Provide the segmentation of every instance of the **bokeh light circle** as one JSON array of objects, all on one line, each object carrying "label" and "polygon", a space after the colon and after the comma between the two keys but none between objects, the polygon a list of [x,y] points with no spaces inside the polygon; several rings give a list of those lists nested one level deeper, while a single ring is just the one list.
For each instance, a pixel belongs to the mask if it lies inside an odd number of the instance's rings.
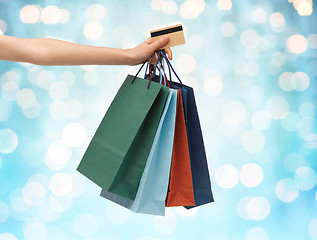
[{"label": "bokeh light circle", "polygon": [[311,238],[316,239],[317,239],[317,217],[315,218],[314,218],[309,222],[308,229],[309,234]]},{"label": "bokeh light circle", "polygon": [[33,206],[38,206],[42,204],[45,200],[47,192],[43,185],[41,183],[37,182],[30,182],[24,187],[23,192],[23,199],[28,205]]},{"label": "bokeh light circle", "polygon": [[301,167],[297,169],[294,176],[294,181],[297,185],[300,190],[307,191],[313,189],[317,182],[317,176],[315,170],[309,167]]},{"label": "bokeh light circle", "polygon": [[223,83],[221,78],[217,77],[208,77],[210,78],[206,78],[204,82],[204,90],[208,95],[212,96],[216,96],[220,94],[223,90]]},{"label": "bokeh light circle", "polygon": [[266,22],[268,16],[267,15],[266,11],[264,9],[258,8],[253,11],[251,17],[252,15],[252,19],[255,23],[260,24],[262,24]]},{"label": "bokeh light circle", "polygon": [[287,100],[284,97],[280,96],[272,96],[266,103],[266,109],[270,114],[272,119],[277,120],[283,119],[287,114],[289,111],[289,104]]},{"label": "bokeh light circle", "polygon": [[19,92],[19,87],[18,83],[17,83],[13,81],[8,81],[2,85],[1,94],[3,99],[8,101],[12,101],[16,100],[17,95]]},{"label": "bokeh light circle", "polygon": [[2,100],[2,98],[0,98],[0,122],[4,122],[8,120],[10,117],[12,113],[12,108],[11,103],[10,103],[6,101]]},{"label": "bokeh light circle", "polygon": [[253,239],[260,240],[269,240],[269,237],[267,233],[264,229],[259,227],[254,227],[256,228],[252,228],[247,231],[244,237],[244,240],[255,240]]},{"label": "bokeh light circle", "polygon": [[245,164],[240,170],[240,179],[241,183],[245,185],[247,187],[256,187],[262,182],[263,178],[263,172],[262,168],[258,165],[254,163],[247,163],[249,164]]},{"label": "bokeh light circle", "polygon": [[295,34],[291,36],[287,39],[287,49],[292,53],[296,54],[300,54],[306,51],[308,46],[308,44],[307,39],[303,36],[299,34]]},{"label": "bokeh light circle", "polygon": [[283,179],[278,182],[275,189],[278,199],[286,203],[292,202],[297,198],[299,194],[299,190],[297,186],[293,180],[288,178],[284,179]]},{"label": "bokeh light circle", "polygon": [[234,126],[242,124],[245,120],[247,116],[247,112],[245,107],[241,102],[237,101],[231,101],[227,103],[226,103],[223,108],[222,110],[222,114],[225,121],[227,123],[230,125]]},{"label": "bokeh light circle", "polygon": [[53,174],[49,181],[49,185],[51,192],[58,196],[65,196],[69,194],[70,194],[71,191],[73,186],[72,179],[67,173],[62,172],[58,172],[58,173]]},{"label": "bokeh light circle", "polygon": [[95,21],[91,21],[86,24],[85,23],[84,29],[83,31],[86,38],[90,40],[95,40],[99,39],[102,35],[103,31],[103,27],[100,22]]},{"label": "bokeh light circle", "polygon": [[193,57],[193,56],[186,54],[184,54],[179,57],[176,64],[177,68],[180,72],[184,74],[188,74],[192,73],[195,69],[196,67],[196,61]]},{"label": "bokeh light circle", "polygon": [[75,122],[76,123],[71,123],[65,126],[62,133],[63,137],[63,141],[68,145],[72,147],[77,147],[81,145],[84,141],[86,137],[86,132],[84,127],[80,124]]},{"label": "bokeh light circle", "polygon": [[216,169],[216,171],[214,175],[216,182],[219,186],[226,189],[231,188],[232,188],[238,183],[239,179],[239,175],[238,171],[233,165],[229,164],[224,164],[222,165]]},{"label": "bokeh light circle", "polygon": [[17,98],[17,102],[20,107],[25,108],[29,108],[33,106],[36,102],[36,96],[35,92],[31,89],[23,89],[18,93]]},{"label": "bokeh light circle", "polygon": [[46,227],[43,222],[39,221],[35,221],[30,223],[25,226],[23,231],[24,239],[27,240],[43,240],[47,239],[47,231]]},{"label": "bokeh light circle", "polygon": [[[6,222],[10,215],[9,209],[7,205],[2,201],[0,199],[0,224],[2,224]],[[0,236],[1,238],[1,234]]]},{"label": "bokeh light circle", "polygon": [[255,30],[251,29],[246,29],[248,30],[243,31],[240,37],[240,40],[243,46],[247,48],[256,48],[259,43],[260,39],[259,35]]},{"label": "bokeh light circle", "polygon": [[288,112],[286,116],[281,120],[281,124],[283,128],[287,131],[292,132],[297,130],[297,127],[300,121],[300,118],[298,114],[294,112]]},{"label": "bokeh light circle", "polygon": [[68,96],[68,86],[63,82],[55,82],[50,86],[49,93],[50,95],[53,100],[63,100],[67,98]]},{"label": "bokeh light circle", "polygon": [[40,13],[41,9],[40,6],[36,5],[25,5],[20,11],[20,18],[23,23],[36,23],[40,21]]},{"label": "bokeh light circle", "polygon": [[3,129],[1,130],[0,131],[0,153],[4,154],[8,154],[11,153],[17,148],[18,144],[18,138],[15,132],[9,129]]},{"label": "bokeh light circle", "polygon": [[104,6],[101,4],[92,4],[88,6],[86,10],[86,18],[91,21],[101,21],[106,15],[106,11],[107,13],[105,6]]},{"label": "bokeh light circle", "polygon": [[17,237],[10,233],[3,233],[1,234],[0,235],[0,239],[3,240],[18,240]]},{"label": "bokeh light circle", "polygon": [[221,26],[221,31],[224,36],[229,37],[233,36],[235,34],[236,30],[235,25],[231,22],[224,22]]}]

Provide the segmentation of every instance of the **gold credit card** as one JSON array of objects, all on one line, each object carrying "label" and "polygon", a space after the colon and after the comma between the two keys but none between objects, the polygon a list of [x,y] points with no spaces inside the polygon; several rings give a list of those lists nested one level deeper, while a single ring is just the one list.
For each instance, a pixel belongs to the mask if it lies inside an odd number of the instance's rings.
[{"label": "gold credit card", "polygon": [[185,40],[184,35],[183,28],[181,24],[177,24],[179,25],[176,25],[168,27],[155,30],[151,31],[151,36],[152,42],[154,42],[158,40],[160,38],[167,35],[168,37],[169,35],[169,42],[161,48],[159,50],[183,44],[185,44]]}]

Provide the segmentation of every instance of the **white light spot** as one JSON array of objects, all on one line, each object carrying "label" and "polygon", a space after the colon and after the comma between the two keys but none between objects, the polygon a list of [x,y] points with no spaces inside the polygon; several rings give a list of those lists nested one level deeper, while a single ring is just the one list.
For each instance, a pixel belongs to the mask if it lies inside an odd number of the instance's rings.
[{"label": "white light spot", "polygon": [[222,24],[221,27],[221,31],[224,36],[229,37],[233,36],[235,34],[236,30],[236,29],[233,23],[231,22],[226,22]]},{"label": "white light spot", "polygon": [[285,72],[281,74],[278,81],[280,88],[285,91],[292,91],[293,89],[293,87],[291,83],[291,80],[293,76],[293,73],[289,72]]},{"label": "white light spot", "polygon": [[248,187],[256,187],[262,182],[263,178],[263,172],[261,167],[254,163],[248,163],[250,164],[246,164],[241,168],[240,173],[240,179],[241,183]]},{"label": "white light spot", "polygon": [[299,191],[297,186],[293,180],[288,178],[285,179],[281,180],[280,180],[276,186],[275,190],[276,192],[277,197],[282,201],[288,203],[288,202],[292,202],[298,197]]},{"label": "white light spot", "polygon": [[4,20],[0,19],[0,33],[3,34],[6,32],[7,28],[7,24]]},{"label": "white light spot", "polygon": [[[7,205],[3,202],[0,199],[0,224],[2,224],[6,222],[10,215],[9,209]],[[0,234],[0,238],[1,240],[1,236]]]},{"label": "white light spot", "polygon": [[90,21],[101,21],[106,15],[106,9],[103,5],[99,4],[91,4],[86,10],[86,18]]},{"label": "white light spot", "polygon": [[203,0],[187,0],[181,5],[180,10],[180,14],[183,18],[188,19],[193,19],[197,18],[200,14],[200,13],[204,11],[205,7],[205,1]]},{"label": "white light spot", "polygon": [[248,202],[246,208],[246,210],[250,218],[250,219],[259,221],[263,220],[267,218],[270,212],[270,203],[263,197],[254,197],[256,198],[251,198]]},{"label": "white light spot", "polygon": [[65,196],[69,194],[71,192],[72,188],[72,181],[71,177],[67,174],[63,172],[60,172],[53,174],[51,178],[50,177],[49,185],[52,192],[53,193],[58,196]]},{"label": "white light spot", "polygon": [[228,188],[232,188],[238,183],[239,179],[239,175],[238,171],[233,165],[229,164],[224,164],[217,168],[217,169],[214,176],[216,181],[219,186],[226,189]]},{"label": "white light spot", "polygon": [[177,4],[173,1],[164,1],[163,4],[162,9],[163,13],[168,14],[170,15],[178,13],[177,12],[178,8]]},{"label": "white light spot", "polygon": [[50,106],[50,107],[49,111],[52,118],[56,120],[62,120],[67,117],[68,113],[69,115],[68,109],[69,111],[68,106],[65,102],[61,101],[54,101]]},{"label": "white light spot", "polygon": [[227,103],[226,103],[223,108],[222,110],[223,118],[229,125],[233,125],[234,126],[242,124],[245,120],[247,116],[247,113],[244,105],[241,103],[237,101],[231,101]]},{"label": "white light spot", "polygon": [[264,9],[258,8],[260,9],[255,9],[252,13],[252,19],[255,23],[260,24],[262,24],[266,22],[267,18],[267,14]]},{"label": "white light spot", "polygon": [[310,34],[307,39],[308,41],[308,46],[311,48],[316,49],[317,47],[317,34]]},{"label": "white light spot", "polygon": [[3,240],[18,240],[13,234],[9,233],[3,233],[1,234],[0,235],[0,239]]},{"label": "white light spot", "polygon": [[301,104],[299,108],[299,112],[302,117],[311,117],[313,116],[315,111],[315,107],[311,104],[313,103],[307,102],[305,102]]},{"label": "white light spot", "polygon": [[253,239],[260,240],[269,240],[269,237],[267,233],[264,229],[257,227],[255,228],[253,228],[249,229],[245,235],[244,240],[255,240]]},{"label": "white light spot", "polygon": [[79,101],[75,99],[71,99],[71,100],[66,101],[67,109],[68,109],[66,113],[68,118],[73,119],[79,118],[82,114],[82,105]]},{"label": "white light spot", "polygon": [[49,168],[56,171],[57,170],[61,170],[65,168],[68,163],[69,160],[71,155],[71,151],[69,147],[62,141],[54,141],[49,147],[46,156],[45,155],[46,164]]},{"label": "white light spot", "polygon": [[231,0],[218,0],[217,5],[220,10],[231,10],[232,6],[232,4]]},{"label": "white light spot", "polygon": [[46,196],[47,193],[45,187],[44,189],[43,185],[37,182],[29,182],[25,187],[23,190],[23,199],[28,205],[33,206],[38,206],[42,204],[45,200]]},{"label": "white light spot", "polygon": [[36,81],[37,84],[41,89],[48,90],[52,84],[56,81],[56,77],[53,71],[43,70],[39,72],[37,76]]},{"label": "white light spot", "polygon": [[27,240],[46,240],[47,238],[47,231],[45,225],[40,221],[35,221],[37,222],[32,222],[26,225],[23,231],[24,239]]},{"label": "white light spot", "polygon": [[281,120],[281,124],[283,128],[287,131],[291,132],[296,131],[299,123],[300,122],[300,118],[297,113],[293,112],[288,112],[286,116]]},{"label": "white light spot", "polygon": [[311,134],[312,134],[316,125],[316,119],[312,117],[305,117],[301,119],[297,126],[298,129],[297,129],[299,136],[303,139],[307,141],[311,138]]},{"label": "white light spot", "polygon": [[59,22],[62,23],[67,23],[69,21],[70,17],[70,12],[65,9],[60,9],[60,18]]},{"label": "white light spot", "polygon": [[11,101],[15,100],[20,89],[19,90],[19,85],[15,82],[12,81],[8,81],[2,85],[1,93],[4,100]]},{"label": "white light spot", "polygon": [[268,129],[270,127],[271,121],[270,114],[266,111],[260,110],[253,113],[251,120],[252,125],[255,129],[262,130],[262,131]]},{"label": "white light spot", "polygon": [[177,223],[177,219],[175,215],[171,212],[170,211],[166,211],[166,215],[164,217],[162,216],[155,216],[153,222],[154,227],[155,231],[161,234],[166,235],[172,234],[176,229],[178,224]]},{"label": "white light spot", "polygon": [[31,89],[22,89],[17,95],[17,101],[18,105],[22,108],[29,108],[33,106],[37,101],[36,100],[36,96],[35,92]]},{"label": "white light spot", "polygon": [[269,99],[266,104],[266,109],[270,114],[272,119],[278,120],[282,119],[286,116],[289,111],[289,105],[287,101],[284,97],[280,96],[274,96]]},{"label": "white light spot", "polygon": [[73,201],[71,197],[65,196],[59,196],[51,195],[49,198],[49,204],[51,208],[55,211],[59,213],[62,213],[67,211],[72,207]]},{"label": "white light spot", "polygon": [[300,54],[306,51],[307,49],[308,43],[305,37],[299,34],[297,34],[290,36],[287,40],[287,47],[289,51],[295,54]]},{"label": "white light spot", "polygon": [[41,7],[37,5],[25,5],[20,11],[20,18],[23,23],[36,23],[40,21],[40,15]]},{"label": "white light spot", "polygon": [[64,127],[62,135],[63,135],[63,141],[68,145],[72,147],[77,147],[81,145],[84,142],[86,135],[85,129],[81,124],[77,123],[70,123]]},{"label": "white light spot", "polygon": [[270,17],[270,23],[272,27],[272,29],[276,32],[280,32],[284,31],[285,27],[285,21],[284,17],[281,13],[277,12],[273,13],[272,13]]},{"label": "white light spot", "polygon": [[252,61],[248,62],[245,66],[245,71],[249,76],[253,77],[255,76],[259,73],[260,69],[259,64],[257,62]]},{"label": "white light spot", "polygon": [[83,31],[86,38],[91,40],[95,40],[99,39],[102,35],[103,31],[103,27],[99,22],[93,21],[91,21],[86,24],[85,23],[84,29]]},{"label": "white light spot", "polygon": [[89,71],[85,71],[84,76],[84,81],[89,85],[95,85],[99,80],[99,76],[98,72],[91,70]]},{"label": "white light spot", "polygon": [[55,6],[48,6],[44,8],[41,14],[41,18],[44,24],[56,24],[60,22],[61,14],[60,10]]},{"label": "white light spot", "polygon": [[6,101],[5,101],[0,98],[0,122],[4,122],[8,120],[10,117],[12,113],[12,107],[10,103]]},{"label": "white light spot", "polygon": [[297,8],[298,14],[302,16],[307,16],[311,15],[313,11],[312,2],[301,1],[298,5]]},{"label": "white light spot", "polygon": [[245,150],[250,153],[257,153],[262,151],[265,145],[265,136],[260,131],[256,130],[248,130],[243,134],[242,139],[242,145]]},{"label": "white light spot", "polygon": [[317,239],[317,217],[315,218],[314,218],[309,222],[308,229],[309,234],[313,239]]},{"label": "white light spot", "polygon": [[241,33],[240,40],[244,47],[249,48],[255,48],[259,44],[260,38],[258,34],[255,30],[251,29],[248,29]]},{"label": "white light spot", "polygon": [[49,91],[50,95],[53,100],[64,100],[68,95],[68,86],[63,82],[54,82],[50,87]]},{"label": "white light spot", "polygon": [[210,77],[206,79],[205,78],[204,85],[204,90],[208,95],[212,96],[216,96],[222,93],[223,89],[223,83],[221,78],[217,77]]},{"label": "white light spot", "polygon": [[16,133],[9,129],[2,129],[4,130],[0,130],[0,153],[5,154],[7,154],[11,153],[17,148],[18,144],[18,139]]},{"label": "white light spot", "polygon": [[183,74],[189,74],[193,72],[195,70],[196,66],[196,60],[190,55],[184,54],[179,57],[177,61],[177,67],[179,71]]},{"label": "white light spot", "polygon": [[62,73],[60,77],[60,81],[64,82],[67,86],[72,86],[75,82],[76,78],[73,72],[69,71],[66,71]]},{"label": "white light spot", "polygon": [[292,87],[293,89],[298,91],[302,91],[306,90],[309,86],[310,82],[310,80],[306,73],[302,72],[296,72],[296,73],[292,75],[291,82]]},{"label": "white light spot", "polygon": [[312,168],[308,167],[300,167],[300,168],[296,170],[294,178],[294,180],[300,190],[306,191],[311,190],[315,186],[317,181],[317,177],[316,173]]},{"label": "white light spot", "polygon": [[22,111],[25,117],[33,119],[39,116],[41,112],[41,107],[40,103],[36,101],[31,107],[27,108],[23,108]]}]

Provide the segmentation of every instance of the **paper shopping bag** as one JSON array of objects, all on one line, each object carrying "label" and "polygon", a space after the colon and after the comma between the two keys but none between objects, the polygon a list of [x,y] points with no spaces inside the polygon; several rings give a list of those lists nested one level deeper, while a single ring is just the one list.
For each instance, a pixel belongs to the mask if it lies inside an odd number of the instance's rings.
[{"label": "paper shopping bag", "polygon": [[[190,156],[193,181],[194,188],[195,202],[195,206],[198,206],[214,201],[211,187],[210,178],[207,161],[201,127],[195,99],[193,88],[177,82],[172,82],[171,86],[176,89],[181,88],[186,90],[186,95],[187,103],[186,110],[187,120],[186,125]],[[190,208],[194,206],[189,206],[185,208]]]},{"label": "paper shopping bag", "polygon": [[134,76],[128,75],[115,97],[99,126],[84,155],[77,169],[81,173],[105,190],[133,200],[135,197],[137,190],[155,134],[156,130],[158,126],[168,93],[168,88],[154,82],[147,88],[149,81],[138,77],[133,81]]},{"label": "paper shopping bag", "polygon": [[102,189],[101,196],[129,209],[135,212],[158,215],[165,215],[165,200],[167,192],[173,146],[175,123],[177,96],[177,91],[170,89],[168,98],[158,127],[156,133],[152,146],[139,186],[136,196],[134,201],[106,191]]},{"label": "paper shopping bag", "polygon": [[172,160],[171,167],[169,184],[166,202],[166,207],[195,205],[191,167],[186,128],[184,113],[182,99],[180,90],[177,90],[177,106],[175,127],[174,140]]}]

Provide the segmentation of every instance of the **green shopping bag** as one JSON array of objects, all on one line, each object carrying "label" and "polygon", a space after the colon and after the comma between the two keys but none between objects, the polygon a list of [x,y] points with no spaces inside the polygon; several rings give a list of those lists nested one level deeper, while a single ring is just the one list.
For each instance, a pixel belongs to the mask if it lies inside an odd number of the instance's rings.
[{"label": "green shopping bag", "polygon": [[105,190],[129,199],[134,200],[137,190],[155,135],[164,107],[169,92],[169,88],[154,82],[149,85],[149,80],[144,79],[128,75],[115,97],[99,126],[84,155],[77,169],[81,173]]}]

